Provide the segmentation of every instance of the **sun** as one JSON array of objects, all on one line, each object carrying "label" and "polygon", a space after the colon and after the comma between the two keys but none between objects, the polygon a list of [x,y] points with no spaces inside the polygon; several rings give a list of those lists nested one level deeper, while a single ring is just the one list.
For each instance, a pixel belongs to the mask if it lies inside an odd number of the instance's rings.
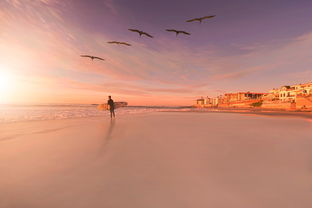
[{"label": "sun", "polygon": [[5,98],[6,100],[10,95],[12,92],[14,85],[14,80],[12,75],[6,72],[0,71],[0,103],[3,102],[5,102]]},{"label": "sun", "polygon": [[10,84],[11,78],[10,76],[3,73],[0,73],[0,89],[1,91],[5,91],[9,89],[10,89]]}]

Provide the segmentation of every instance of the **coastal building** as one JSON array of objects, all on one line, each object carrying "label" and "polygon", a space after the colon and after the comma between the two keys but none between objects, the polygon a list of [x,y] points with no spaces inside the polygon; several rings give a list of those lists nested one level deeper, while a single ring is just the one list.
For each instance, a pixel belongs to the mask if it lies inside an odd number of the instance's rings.
[{"label": "coastal building", "polygon": [[244,101],[255,100],[260,99],[267,93],[263,93],[247,92],[239,92],[237,93],[228,93],[224,94],[223,103],[239,102]]},{"label": "coastal building", "polygon": [[221,102],[219,101],[223,98],[220,96],[219,96],[215,98],[212,98],[212,106],[216,106],[214,107],[219,106],[217,105]]},{"label": "coastal building", "polygon": [[282,86],[279,91],[279,100],[281,100],[283,102],[294,102],[296,97],[296,92],[294,88],[290,86]]},{"label": "coastal building", "polygon": [[270,109],[290,109],[288,110],[312,109],[312,82],[308,82],[310,83],[291,85],[284,85],[279,88],[270,90],[269,93],[245,92],[230,93],[226,93],[217,97],[212,98],[208,97],[199,99],[198,98],[196,106],[199,107],[207,107],[242,108],[258,107]]},{"label": "coastal building", "polygon": [[251,107],[251,104],[259,101],[263,96],[267,94],[268,93],[264,93],[244,92],[238,92],[236,93],[227,93],[223,95],[221,95],[217,97],[211,98],[207,96],[206,98],[201,98],[196,100],[196,107]]},{"label": "coastal building", "polygon": [[203,97],[199,99],[196,100],[196,106],[199,107],[212,107],[214,102],[215,102],[214,99],[215,98],[211,98],[207,96],[208,97],[204,98]]},{"label": "coastal building", "polygon": [[312,93],[312,82],[310,82],[305,84],[293,85],[292,88],[298,93],[296,94],[311,95]]},{"label": "coastal building", "polygon": [[269,93],[263,96],[263,100],[273,101],[278,100],[279,100],[279,89],[275,89],[275,88],[271,90],[270,89]]},{"label": "coastal building", "polygon": [[265,100],[278,100],[281,102],[296,102],[297,97],[300,96],[308,96],[312,95],[312,82],[304,84],[288,85],[283,86],[278,89],[274,89],[270,91],[268,96],[267,96]]},{"label": "coastal building", "polygon": [[201,98],[196,100],[196,106],[199,107],[203,107],[205,102],[205,101],[203,97]]}]

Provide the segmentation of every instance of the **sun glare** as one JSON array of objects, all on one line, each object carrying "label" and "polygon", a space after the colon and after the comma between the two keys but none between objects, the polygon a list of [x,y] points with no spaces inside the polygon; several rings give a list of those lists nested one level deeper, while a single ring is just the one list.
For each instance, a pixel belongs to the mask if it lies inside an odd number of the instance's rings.
[{"label": "sun glare", "polygon": [[13,77],[12,75],[6,72],[0,71],[0,102],[5,102],[8,97],[9,97],[12,92],[14,86],[14,82]]}]

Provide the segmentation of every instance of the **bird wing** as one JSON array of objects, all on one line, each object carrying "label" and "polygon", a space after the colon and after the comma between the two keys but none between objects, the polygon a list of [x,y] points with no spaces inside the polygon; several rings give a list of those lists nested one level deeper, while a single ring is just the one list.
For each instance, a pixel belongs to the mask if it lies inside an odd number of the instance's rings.
[{"label": "bird wing", "polygon": [[127,45],[127,46],[131,46],[131,44],[124,42],[120,42],[120,44]]},{"label": "bird wing", "polygon": [[81,55],[81,57],[86,57],[91,58],[91,56],[89,55]]},{"label": "bird wing", "polygon": [[107,43],[114,44],[118,44],[120,42],[115,41],[111,41]]},{"label": "bird wing", "polygon": [[166,29],[166,31],[171,32],[179,32],[177,30],[173,29]]},{"label": "bird wing", "polygon": [[141,33],[151,38],[153,38],[153,36],[145,32],[143,32]]},{"label": "bird wing", "polygon": [[182,33],[186,35],[190,35],[190,33],[183,31],[179,31],[179,33]]},{"label": "bird wing", "polygon": [[136,29],[127,29],[130,31],[140,33],[140,31]]},{"label": "bird wing", "polygon": [[206,19],[207,19],[215,17],[217,15],[211,15],[209,16],[202,17],[199,19],[203,19],[201,20]]},{"label": "bird wing", "polygon": [[199,18],[194,18],[192,19],[185,21],[187,22],[200,21]]},{"label": "bird wing", "polygon": [[95,59],[103,60],[104,62],[104,59],[99,57],[96,57],[94,56]]}]

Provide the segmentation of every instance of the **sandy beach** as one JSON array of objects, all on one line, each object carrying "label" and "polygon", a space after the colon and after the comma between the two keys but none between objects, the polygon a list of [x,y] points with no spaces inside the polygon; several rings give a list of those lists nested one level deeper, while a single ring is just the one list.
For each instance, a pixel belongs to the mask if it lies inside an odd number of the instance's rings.
[{"label": "sandy beach", "polygon": [[206,207],[257,208],[291,208],[295,207],[306,208],[312,207],[312,150],[312,120],[307,118],[249,115],[251,114],[175,112],[157,112],[142,114],[121,116],[112,121],[107,118],[89,118],[9,123],[0,125],[0,208],[83,208],[87,207],[98,208],[157,208],[164,207],[177,208]]}]

